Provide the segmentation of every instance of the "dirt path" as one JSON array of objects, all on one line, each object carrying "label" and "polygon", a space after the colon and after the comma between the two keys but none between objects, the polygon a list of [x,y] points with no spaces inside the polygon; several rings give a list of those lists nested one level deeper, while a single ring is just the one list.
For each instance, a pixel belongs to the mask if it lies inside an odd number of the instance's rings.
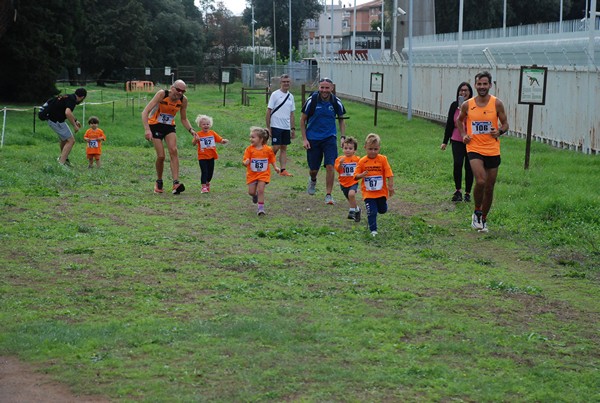
[{"label": "dirt path", "polygon": [[49,376],[38,373],[33,366],[24,363],[12,357],[0,357],[0,402],[5,403],[29,403],[33,402],[56,403],[99,403],[110,402],[106,398],[98,396],[76,396],[64,385],[54,381]]}]

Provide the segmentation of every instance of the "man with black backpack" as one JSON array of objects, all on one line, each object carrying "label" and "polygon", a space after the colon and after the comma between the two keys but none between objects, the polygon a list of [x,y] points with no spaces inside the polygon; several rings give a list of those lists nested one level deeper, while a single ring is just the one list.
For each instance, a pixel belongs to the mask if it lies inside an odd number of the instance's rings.
[{"label": "man with black backpack", "polygon": [[307,189],[307,194],[314,195],[316,191],[317,176],[322,162],[326,169],[326,192],[325,203],[333,205],[334,201],[331,195],[335,177],[334,163],[337,157],[337,140],[336,119],[338,120],[341,139],[345,139],[345,124],[343,118],[346,111],[341,101],[333,93],[333,81],[328,78],[324,78],[319,81],[319,90],[311,95],[302,108],[302,114],[300,122],[304,148],[307,150],[307,160],[309,167],[309,177]]},{"label": "man with black backpack", "polygon": [[75,143],[75,139],[72,132],[65,120],[69,120],[75,132],[79,131],[81,124],[75,117],[73,113],[75,107],[85,99],[88,91],[84,88],[78,88],[75,93],[58,97],[55,102],[48,103],[48,117],[47,122],[50,128],[59,135],[61,154],[57,160],[60,165],[65,166],[71,166],[68,157]]}]

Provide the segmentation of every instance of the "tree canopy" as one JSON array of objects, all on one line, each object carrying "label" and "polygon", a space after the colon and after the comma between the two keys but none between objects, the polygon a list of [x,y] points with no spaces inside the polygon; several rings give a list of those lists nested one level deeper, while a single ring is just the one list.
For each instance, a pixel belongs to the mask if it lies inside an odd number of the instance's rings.
[{"label": "tree canopy", "polygon": [[[245,55],[243,47],[252,44],[252,11],[249,0],[242,17],[236,17],[218,0],[55,0],[42,2],[26,1],[10,3],[18,6],[18,19],[14,22],[3,18],[0,30],[0,99],[15,102],[42,102],[57,91],[55,84],[58,77],[68,77],[73,85],[80,79],[95,79],[100,85],[109,80],[122,80],[126,68],[177,66],[196,66],[197,74],[226,65],[240,63]],[[264,28],[272,33],[270,40],[276,39],[276,48],[281,58],[290,58],[289,32],[292,31],[292,47],[298,50],[304,21],[317,18],[323,10],[320,0],[291,0],[292,22],[288,21],[290,0],[253,0],[255,28]],[[560,0],[507,0],[507,26],[559,20]],[[504,0],[464,0],[464,31],[498,27],[502,26]],[[436,29],[437,33],[456,32],[458,25],[459,0],[436,0]],[[587,0],[563,0],[563,16],[565,20],[583,18]],[[388,22],[393,0],[385,0]],[[80,68],[84,77],[79,77]]]},{"label": "tree canopy", "polygon": [[[275,26],[275,32],[271,39],[276,38],[276,48],[278,53],[289,59],[290,52],[289,45],[289,31],[290,27],[289,16],[289,0],[253,0],[254,4],[254,20],[256,21],[255,28],[266,28],[272,33]],[[304,22],[310,19],[317,19],[323,10],[319,0],[292,0],[291,5],[292,19],[291,23],[292,37],[292,47],[298,49]],[[246,24],[250,27],[252,20],[252,10],[250,6],[244,10],[243,19]]]}]

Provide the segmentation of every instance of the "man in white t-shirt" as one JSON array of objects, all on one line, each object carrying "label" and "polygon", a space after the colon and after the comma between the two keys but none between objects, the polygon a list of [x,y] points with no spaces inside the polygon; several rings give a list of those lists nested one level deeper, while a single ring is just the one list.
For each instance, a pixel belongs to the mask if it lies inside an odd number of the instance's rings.
[{"label": "man in white t-shirt", "polygon": [[287,154],[287,147],[295,137],[295,123],[294,114],[295,108],[294,97],[289,91],[291,83],[290,75],[284,74],[280,78],[280,88],[272,93],[269,100],[266,115],[266,127],[270,134],[272,139],[272,148],[276,156],[280,150],[280,176],[293,176],[286,170]]}]

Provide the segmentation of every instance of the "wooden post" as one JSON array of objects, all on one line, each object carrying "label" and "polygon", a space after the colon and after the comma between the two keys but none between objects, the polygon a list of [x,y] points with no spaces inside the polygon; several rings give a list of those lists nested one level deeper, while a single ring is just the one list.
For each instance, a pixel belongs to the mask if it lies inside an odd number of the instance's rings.
[{"label": "wooden post", "polygon": [[529,104],[528,120],[527,127],[526,145],[525,160],[524,169],[528,169],[529,167],[531,148],[532,126],[533,114],[534,106],[533,104]]}]

